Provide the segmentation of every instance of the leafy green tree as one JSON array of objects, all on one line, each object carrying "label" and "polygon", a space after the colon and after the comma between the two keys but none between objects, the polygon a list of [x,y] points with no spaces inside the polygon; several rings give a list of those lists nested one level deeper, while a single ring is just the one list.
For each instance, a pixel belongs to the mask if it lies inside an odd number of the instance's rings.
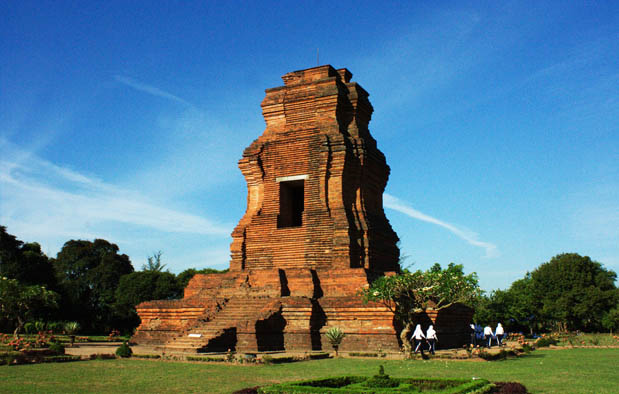
[{"label": "leafy green tree", "polygon": [[509,292],[502,290],[495,290],[486,295],[484,294],[475,301],[475,310],[474,321],[483,324],[492,324],[495,322],[505,322],[506,318],[509,314],[508,307],[509,309]]},{"label": "leafy green tree", "polygon": [[16,274],[19,270],[19,262],[21,255],[21,249],[23,242],[18,240],[16,237],[8,233],[5,226],[0,226],[0,275],[15,279]]},{"label": "leafy green tree", "polygon": [[215,269],[211,268],[207,268],[199,270],[193,268],[189,268],[182,272],[177,275],[177,279],[180,287],[184,289],[192,278],[197,274],[202,274],[223,273],[228,272],[228,269],[220,270]]},{"label": "leafy green tree", "polygon": [[41,250],[39,243],[24,243],[20,241],[14,236],[6,232],[6,227],[0,225],[0,275],[8,278],[17,279],[21,284],[39,285],[43,285],[51,289],[55,288],[56,282],[53,267],[47,256]]},{"label": "leafy green tree", "polygon": [[494,290],[489,295],[485,295],[479,298],[475,305],[475,321],[486,324],[494,324],[501,322],[508,331],[528,331],[531,333],[538,328],[538,317],[535,312],[539,307],[532,294],[530,273],[527,273],[525,277],[512,283],[509,289],[505,290]]},{"label": "leafy green tree", "polygon": [[146,264],[142,266],[142,271],[162,272],[166,265],[161,262],[161,257],[162,253],[163,252],[159,251],[155,253],[154,252],[153,256],[149,256],[147,259],[147,263]]},{"label": "leafy green tree", "polygon": [[139,303],[150,300],[175,299],[182,298],[183,289],[179,284],[175,275],[169,272],[151,271],[141,271],[131,273],[121,277],[116,293],[115,314],[119,328],[129,331],[134,328],[139,324],[139,319],[135,308]]},{"label": "leafy green tree", "polygon": [[53,263],[56,271],[59,286],[62,296],[62,310],[64,314],[64,319],[78,322],[85,331],[104,332],[113,329],[113,306],[115,302],[116,291],[121,277],[134,271],[128,256],[118,253],[118,246],[101,239],[97,239],[93,242],[82,240],[73,240],[66,242]]},{"label": "leafy green tree", "polygon": [[616,307],[608,311],[602,318],[602,324],[604,328],[608,329],[611,333],[619,328],[619,304]]},{"label": "leafy green tree", "polygon": [[414,272],[405,271],[398,275],[380,277],[373,282],[370,287],[361,290],[361,296],[365,302],[373,301],[382,303],[393,312],[398,319],[403,323],[404,327],[400,335],[403,345],[408,348],[408,335],[417,318],[429,309],[440,310],[457,303],[472,305],[482,292],[478,284],[477,274],[473,273],[465,275],[462,266],[450,263],[446,269],[442,269],[440,265],[436,264],[430,269],[426,271],[418,270]]},{"label": "leafy green tree", "polygon": [[531,293],[535,301],[534,306],[538,311],[545,329],[557,329],[562,331],[573,330],[595,331],[602,327],[601,317],[617,304],[618,294],[614,283],[616,279],[616,273],[603,267],[600,263],[574,253],[567,253],[555,256],[548,262],[541,265],[531,273]]},{"label": "leafy green tree", "polygon": [[25,269],[22,272],[21,278],[20,282],[26,284],[36,284],[45,286],[51,289],[55,289],[57,285],[54,268],[49,258],[43,253],[39,244],[35,242],[31,243],[25,243],[22,248],[22,252]]},{"label": "leafy green tree", "polygon": [[180,287],[174,274],[168,272],[146,271],[141,271],[125,275],[120,280],[116,293],[116,297],[117,303],[135,306],[143,301],[167,299],[177,299],[182,297],[182,288]]},{"label": "leafy green tree", "polygon": [[37,285],[22,285],[17,280],[4,277],[0,279],[0,315],[14,325],[14,335],[17,336],[24,326],[26,322],[33,320],[45,314],[49,309],[56,308],[58,295],[54,292]]}]

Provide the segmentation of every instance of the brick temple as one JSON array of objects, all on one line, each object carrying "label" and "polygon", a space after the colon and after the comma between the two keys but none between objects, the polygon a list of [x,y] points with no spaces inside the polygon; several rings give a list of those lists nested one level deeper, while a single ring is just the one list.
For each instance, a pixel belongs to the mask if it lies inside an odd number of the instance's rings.
[{"label": "brick temple", "polygon": [[390,170],[368,127],[373,108],[364,89],[351,79],[352,75],[347,69],[335,69],[328,65],[289,73],[283,76],[284,86],[268,89],[261,105],[266,125],[264,133],[245,150],[238,165],[247,182],[247,210],[232,233],[230,269],[228,273],[195,275],[185,290],[183,299],[144,302],[136,307],[142,322],[132,340],[141,344],[156,344],[165,349],[204,352],[234,350],[242,352],[286,350],[291,351],[330,350],[324,334],[331,327],[341,328],[346,334],[340,350],[376,350],[395,351],[400,348],[397,325],[391,312],[379,303],[363,304],[357,292],[379,275],[391,275],[399,270],[398,238],[384,214],[382,197]]}]

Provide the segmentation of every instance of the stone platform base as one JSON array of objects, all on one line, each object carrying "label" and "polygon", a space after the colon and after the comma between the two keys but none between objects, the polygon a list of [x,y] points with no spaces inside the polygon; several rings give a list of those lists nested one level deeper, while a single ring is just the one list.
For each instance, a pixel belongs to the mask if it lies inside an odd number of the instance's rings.
[{"label": "stone platform base", "polygon": [[[140,304],[137,308],[142,322],[131,341],[141,345],[157,346],[166,352],[217,352],[309,351],[332,350],[325,333],[332,327],[337,327],[346,334],[340,346],[340,351],[367,351],[398,352],[401,347],[398,325],[392,312],[384,305],[377,303],[364,304],[352,289],[358,289],[368,285],[368,273],[363,269],[349,269],[337,276],[346,280],[339,283],[331,271],[309,270],[280,270],[276,269],[219,274],[197,275],[190,281],[183,300],[155,301]],[[430,323],[436,326],[440,347],[459,347],[468,339],[466,328],[470,319],[471,309],[455,307],[429,314],[420,321],[425,330]]]}]

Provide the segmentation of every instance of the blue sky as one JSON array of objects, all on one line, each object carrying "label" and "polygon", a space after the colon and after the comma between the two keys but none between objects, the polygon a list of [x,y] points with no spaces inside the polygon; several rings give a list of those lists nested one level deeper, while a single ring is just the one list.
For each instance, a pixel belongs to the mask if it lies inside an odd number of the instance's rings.
[{"label": "blue sky", "polygon": [[228,267],[230,234],[246,207],[246,184],[237,166],[243,150],[266,128],[259,108],[265,89],[281,85],[283,73],[316,66],[319,48],[319,63],[348,68],[367,91],[375,109],[370,128],[392,169],[385,197],[386,213],[399,236],[406,263],[425,270],[435,262],[464,264],[466,272],[477,271],[483,289],[503,288],[560,252],[576,252],[588,256],[619,272],[619,6],[617,2],[390,2],[338,1],[72,2],[19,0],[0,3],[0,223],[21,240],[39,242],[47,254],[54,257],[66,240],[103,238],[117,244],[138,269],[154,251],[162,250],[162,258],[173,273],[192,267]]}]

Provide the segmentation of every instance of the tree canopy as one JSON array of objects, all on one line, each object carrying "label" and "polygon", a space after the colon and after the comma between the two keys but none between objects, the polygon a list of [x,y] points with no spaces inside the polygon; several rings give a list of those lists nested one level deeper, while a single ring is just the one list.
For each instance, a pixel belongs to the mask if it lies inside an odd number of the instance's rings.
[{"label": "tree canopy", "polygon": [[21,330],[26,322],[35,318],[43,316],[51,308],[57,307],[57,301],[58,295],[42,286],[34,285],[22,285],[15,279],[10,279],[3,276],[0,280],[0,316],[13,324],[15,328],[14,335],[17,335]]},{"label": "tree canopy", "polygon": [[197,274],[204,274],[223,273],[228,272],[228,269],[221,270],[210,268],[198,269],[190,268],[183,271],[177,275],[177,279],[180,287],[183,289],[187,286],[190,280]]},{"label": "tree canopy", "polygon": [[[135,272],[127,255],[119,253],[119,246],[102,239],[88,240],[71,240],[65,243],[55,259],[49,259],[42,251],[38,242],[26,243],[9,234],[5,226],[0,226],[0,276],[12,281],[3,283],[2,293],[4,312],[0,313],[0,329],[20,330],[23,322],[34,319],[76,321],[84,332],[105,333],[115,328],[128,333],[140,323],[134,308],[140,301],[181,298],[189,280],[196,274],[227,272],[210,268],[200,269],[190,268],[177,275],[164,270],[161,250],[150,256],[140,272]],[[25,308],[20,315],[13,311],[10,317],[7,310],[15,311],[15,301]],[[28,299],[17,299],[15,294],[21,294]]]},{"label": "tree canopy", "polygon": [[115,300],[115,292],[121,277],[134,271],[128,256],[123,254],[118,254],[118,246],[101,239],[97,239],[93,242],[82,240],[73,240],[66,242],[54,261],[54,265],[60,290],[62,294],[62,308],[65,319],[79,322],[81,326],[88,330],[97,329],[107,331],[113,328],[113,312],[111,307]]},{"label": "tree canopy", "polygon": [[6,231],[6,227],[0,225],[0,276],[18,280],[22,284],[32,285],[37,284],[44,285],[51,289],[55,288],[56,282],[53,267],[47,256],[41,250],[39,243],[24,243]]},{"label": "tree canopy", "polygon": [[540,316],[547,328],[556,328],[562,330],[593,330],[601,328],[601,317],[616,304],[618,294],[614,283],[616,279],[616,273],[610,270],[606,270],[600,263],[593,261],[587,256],[583,256],[573,253],[567,253],[555,256],[548,262],[541,265],[531,273],[531,287],[533,298],[532,306],[539,310]]},{"label": "tree canopy", "polygon": [[509,289],[492,291],[488,296],[480,297],[476,307],[476,320],[482,322],[503,322],[509,330],[524,330],[533,331],[572,330],[597,331],[605,328],[610,329],[615,327],[615,314],[610,312],[616,307],[619,300],[619,292],[615,285],[616,275],[614,271],[605,269],[600,263],[591,260],[591,258],[573,253],[558,254],[521,279],[513,282]]},{"label": "tree canopy", "polygon": [[481,294],[476,273],[465,275],[463,271],[463,266],[450,263],[447,268],[443,269],[437,264],[427,271],[418,270],[413,272],[405,271],[396,275],[379,277],[367,288],[361,290],[361,295],[365,303],[370,301],[379,302],[389,308],[404,325],[401,336],[404,345],[408,347],[407,335],[418,316],[429,309],[441,310],[457,303],[469,305]]},{"label": "tree canopy", "polygon": [[448,307],[455,303],[470,304],[481,293],[476,273],[465,275],[463,271],[463,266],[450,263],[446,269],[442,269],[440,265],[436,264],[430,269],[426,271],[405,272],[396,275],[380,277],[373,282],[370,287],[362,290],[362,296],[365,302],[372,301],[381,302],[393,311],[399,319],[405,322],[413,321],[416,315],[430,308],[438,310]]}]

